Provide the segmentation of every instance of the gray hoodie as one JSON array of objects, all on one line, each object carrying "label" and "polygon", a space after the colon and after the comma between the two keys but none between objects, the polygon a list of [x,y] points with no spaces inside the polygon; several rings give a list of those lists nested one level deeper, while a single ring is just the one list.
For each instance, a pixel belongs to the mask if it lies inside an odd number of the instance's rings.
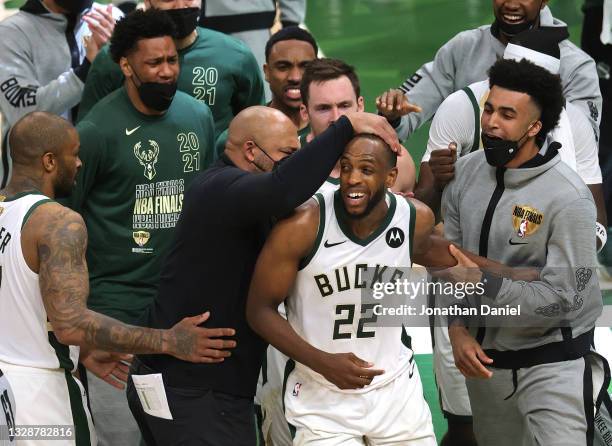
[{"label": "gray hoodie", "polygon": [[[452,93],[474,83],[488,78],[487,72],[496,60],[502,57],[505,47],[492,33],[491,25],[487,25],[459,33],[439,49],[433,61],[426,63],[404,82],[400,88],[405,92],[412,103],[419,105],[423,111],[419,113],[412,113],[403,117],[397,131],[401,139],[405,139],[424,123],[430,120],[443,100]],[[560,42],[561,62],[560,73],[565,98],[579,107],[589,118],[598,140],[602,101],[595,64],[592,58],[567,39]],[[540,26],[564,28],[566,24],[553,17],[547,6],[540,13]]]},{"label": "gray hoodie", "polygon": [[[6,136],[10,127],[24,115],[34,111],[45,111],[71,118],[70,110],[80,101],[89,64],[85,59],[85,50],[83,44],[83,37],[90,33],[86,23],[78,18],[72,32],[75,46],[72,51],[67,38],[68,19],[65,15],[51,12],[38,0],[29,0],[19,11],[0,22],[0,111],[2,115],[2,130],[0,142],[1,159],[0,168],[0,188],[8,181],[10,165],[6,141]],[[118,8],[113,15],[120,16]]]},{"label": "gray hoodie", "polygon": [[596,210],[590,191],[575,172],[562,161],[554,149],[548,149],[551,153],[543,157],[539,155],[528,164],[535,166],[511,169],[495,168],[488,164],[483,150],[461,157],[456,164],[455,178],[444,190],[442,200],[445,237],[468,250],[510,266],[541,268],[539,281],[528,282],[488,277],[482,304],[521,306],[520,327],[487,327],[482,342],[483,348],[503,351],[528,349],[563,340],[562,330],[557,327],[567,327],[564,334],[574,338],[591,330],[602,310],[602,299],[595,267],[596,261],[595,243],[592,236],[596,219]]}]

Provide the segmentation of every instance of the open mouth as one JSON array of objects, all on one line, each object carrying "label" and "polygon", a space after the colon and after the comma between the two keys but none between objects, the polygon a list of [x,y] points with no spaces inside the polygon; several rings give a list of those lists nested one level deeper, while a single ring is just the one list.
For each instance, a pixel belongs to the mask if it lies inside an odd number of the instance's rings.
[{"label": "open mouth", "polygon": [[505,22],[511,24],[517,24],[521,23],[525,20],[525,16],[523,15],[517,14],[505,13],[501,15],[504,21]]},{"label": "open mouth", "polygon": [[352,206],[358,206],[362,204],[366,201],[366,194],[362,192],[349,192],[345,194],[345,201],[347,205]]},{"label": "open mouth", "polygon": [[287,98],[294,100],[299,100],[301,99],[301,95],[300,90],[298,87],[289,87],[285,88],[285,94]]}]

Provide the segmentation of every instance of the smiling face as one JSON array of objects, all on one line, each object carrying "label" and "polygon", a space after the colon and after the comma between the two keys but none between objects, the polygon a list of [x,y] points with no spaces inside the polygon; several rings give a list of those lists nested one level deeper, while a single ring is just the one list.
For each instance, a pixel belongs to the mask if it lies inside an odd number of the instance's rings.
[{"label": "smiling face", "polygon": [[541,123],[539,121],[540,111],[536,105],[528,94],[507,89],[497,86],[493,86],[485,103],[481,119],[481,127],[483,132],[491,137],[514,141],[523,142],[525,136],[535,136],[541,127]]},{"label": "smiling face", "polygon": [[540,11],[548,2],[548,0],[493,0],[494,15],[498,21],[503,22],[509,25],[517,25],[534,21],[538,16]]},{"label": "smiling face", "polygon": [[395,160],[388,147],[378,138],[369,136],[357,136],[349,143],[340,159],[340,191],[344,207],[348,215],[355,219],[366,217],[378,206],[384,205],[384,197],[386,189],[394,185],[397,175],[397,167],[393,166]]}]

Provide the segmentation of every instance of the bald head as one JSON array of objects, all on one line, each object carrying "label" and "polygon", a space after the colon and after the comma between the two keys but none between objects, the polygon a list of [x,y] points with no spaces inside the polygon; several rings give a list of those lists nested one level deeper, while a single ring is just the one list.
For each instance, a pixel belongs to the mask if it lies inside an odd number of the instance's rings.
[{"label": "bald head", "polygon": [[279,133],[297,130],[289,118],[279,110],[264,106],[252,106],[241,111],[230,123],[228,133],[228,142],[235,146],[239,146],[245,141],[250,140],[254,140],[259,144],[265,144],[266,140],[270,138],[275,138]]},{"label": "bald head", "polygon": [[32,112],[21,118],[12,128],[9,135],[9,143],[13,164],[15,169],[32,167],[39,164],[42,156],[46,153],[52,153],[57,156],[67,142],[70,137],[76,137],[76,131],[70,122],[56,115],[45,112]]},{"label": "bald head", "polygon": [[269,171],[273,163],[294,152],[299,146],[296,127],[286,115],[278,110],[264,106],[254,106],[242,110],[230,123],[225,151],[238,166],[246,170],[253,170],[246,165],[251,164],[256,170]]}]

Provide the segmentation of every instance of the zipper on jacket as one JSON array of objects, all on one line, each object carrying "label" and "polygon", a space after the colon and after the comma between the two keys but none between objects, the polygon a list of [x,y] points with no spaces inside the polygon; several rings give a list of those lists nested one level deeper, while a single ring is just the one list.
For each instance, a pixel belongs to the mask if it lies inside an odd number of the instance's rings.
[{"label": "zipper on jacket", "polygon": [[[488,244],[491,225],[495,210],[502,196],[505,189],[504,180],[504,176],[506,168],[502,167],[496,168],[496,186],[490,200],[482,223],[479,244],[479,255],[486,258],[488,254]],[[479,323],[476,339],[479,344],[482,344],[485,336],[486,328]],[[481,304],[481,297],[476,300],[479,308]]]}]

